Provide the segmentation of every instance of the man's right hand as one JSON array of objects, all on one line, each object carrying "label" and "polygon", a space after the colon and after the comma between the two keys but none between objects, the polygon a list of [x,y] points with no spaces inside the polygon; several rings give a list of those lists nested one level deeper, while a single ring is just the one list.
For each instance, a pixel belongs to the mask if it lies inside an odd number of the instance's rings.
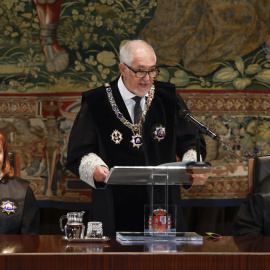
[{"label": "man's right hand", "polygon": [[108,168],[103,166],[99,166],[97,167],[96,167],[93,174],[95,181],[100,182],[104,182],[109,172]]}]

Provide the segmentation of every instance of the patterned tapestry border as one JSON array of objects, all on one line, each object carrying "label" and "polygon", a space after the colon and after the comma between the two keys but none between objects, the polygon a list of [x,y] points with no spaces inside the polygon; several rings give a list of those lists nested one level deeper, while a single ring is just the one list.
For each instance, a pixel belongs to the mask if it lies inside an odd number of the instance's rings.
[{"label": "patterned tapestry border", "polygon": [[[44,95],[22,97],[0,95],[0,127],[8,136],[10,149],[19,157],[20,177],[31,180],[31,185],[38,199],[44,199],[82,202],[91,200],[91,188],[75,177],[65,168],[66,154],[69,135],[73,122],[80,107],[81,95],[77,94],[73,95],[58,94],[54,96]],[[206,136],[207,154],[206,161],[212,164],[213,170],[205,186],[197,186],[188,191],[182,191],[184,199],[200,198],[209,199],[244,198],[248,192],[249,187],[247,177],[247,160],[257,155],[270,154],[270,105],[269,95],[262,93],[233,93],[229,94],[219,93],[185,93],[181,90],[181,94],[193,115],[211,130],[219,136],[223,144]]]}]

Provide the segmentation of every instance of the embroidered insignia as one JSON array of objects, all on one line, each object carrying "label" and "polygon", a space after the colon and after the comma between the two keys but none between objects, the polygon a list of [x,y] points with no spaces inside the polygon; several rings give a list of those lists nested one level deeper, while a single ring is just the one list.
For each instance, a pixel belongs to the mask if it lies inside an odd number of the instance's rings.
[{"label": "embroidered insignia", "polygon": [[129,141],[133,143],[133,147],[137,147],[139,149],[142,144],[142,136],[138,134],[134,134],[136,135],[132,136],[132,140],[131,141]]},{"label": "embroidered insignia", "polygon": [[154,132],[153,132],[155,136],[154,139],[158,139],[156,140],[160,141],[163,139],[164,139],[166,133],[165,132],[165,127],[159,126],[159,128],[158,126]]},{"label": "embroidered insignia", "polygon": [[6,212],[9,216],[10,213],[15,213],[15,209],[17,208],[15,205],[15,203],[8,200],[6,201],[2,201],[2,205],[0,207],[3,209],[2,212]]},{"label": "embroidered insignia", "polygon": [[112,134],[111,135],[112,142],[113,140],[115,143],[116,144],[120,144],[120,142],[121,142],[123,138],[121,133],[117,130],[114,130]]}]

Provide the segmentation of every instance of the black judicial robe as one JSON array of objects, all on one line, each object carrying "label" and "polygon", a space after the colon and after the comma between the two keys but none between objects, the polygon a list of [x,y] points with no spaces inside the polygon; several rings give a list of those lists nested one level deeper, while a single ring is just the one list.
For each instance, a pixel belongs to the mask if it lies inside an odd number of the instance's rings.
[{"label": "black judicial robe", "polygon": [[[39,221],[40,223],[39,209],[34,195],[32,190],[30,186],[29,187],[30,182],[26,180],[17,177],[9,178],[4,177],[0,183],[0,205],[1,209],[0,214],[0,234],[10,234],[14,235],[19,234],[39,234]],[[8,201],[12,203],[13,207],[13,211],[6,211],[5,206]]]},{"label": "black judicial robe", "polygon": [[[191,149],[196,150],[196,128],[186,120],[181,119],[177,114],[181,108],[188,109],[180,95],[176,94],[175,86],[169,83],[155,82],[155,93],[154,98],[148,111],[143,126],[142,136],[143,138],[143,146],[138,149],[131,143],[133,132],[120,121],[115,114],[108,99],[105,87],[103,86],[93,90],[88,91],[82,94],[82,103],[81,108],[75,120],[70,136],[68,149],[67,166],[75,175],[79,176],[78,170],[82,157],[90,153],[95,153],[111,168],[115,166],[154,166],[175,161],[177,156],[181,159],[186,152]],[[98,188],[105,184],[95,182],[97,189],[92,189],[92,202],[91,215],[93,220],[103,221],[104,235],[114,236],[115,231],[138,231],[138,226],[143,232],[143,204],[149,204],[146,186],[108,186],[104,189]],[[185,231],[185,224],[182,217],[180,191],[179,187],[171,187],[170,194],[173,203],[177,204],[178,211],[178,231]],[[128,120],[132,123],[130,116],[117,86],[117,79],[110,84],[115,101],[120,111],[124,116]],[[165,128],[166,135],[164,139],[159,141],[155,138],[154,131],[160,126]],[[118,145],[111,139],[111,135],[115,129],[122,134],[123,139]],[[202,139],[201,153],[204,159],[206,153],[204,140]]]},{"label": "black judicial robe", "polygon": [[234,222],[233,231],[233,235],[238,236],[270,236],[270,176],[263,180],[261,185],[250,192],[243,201],[241,206],[235,218]]}]

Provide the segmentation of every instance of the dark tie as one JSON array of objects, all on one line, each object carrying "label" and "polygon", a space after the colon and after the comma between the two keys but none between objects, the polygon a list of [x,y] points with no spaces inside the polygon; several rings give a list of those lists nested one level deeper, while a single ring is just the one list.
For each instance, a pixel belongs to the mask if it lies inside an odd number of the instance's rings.
[{"label": "dark tie", "polygon": [[141,97],[137,96],[136,96],[132,98],[136,103],[135,102],[134,113],[134,124],[138,124],[140,120],[142,112],[141,106],[140,105]]}]

